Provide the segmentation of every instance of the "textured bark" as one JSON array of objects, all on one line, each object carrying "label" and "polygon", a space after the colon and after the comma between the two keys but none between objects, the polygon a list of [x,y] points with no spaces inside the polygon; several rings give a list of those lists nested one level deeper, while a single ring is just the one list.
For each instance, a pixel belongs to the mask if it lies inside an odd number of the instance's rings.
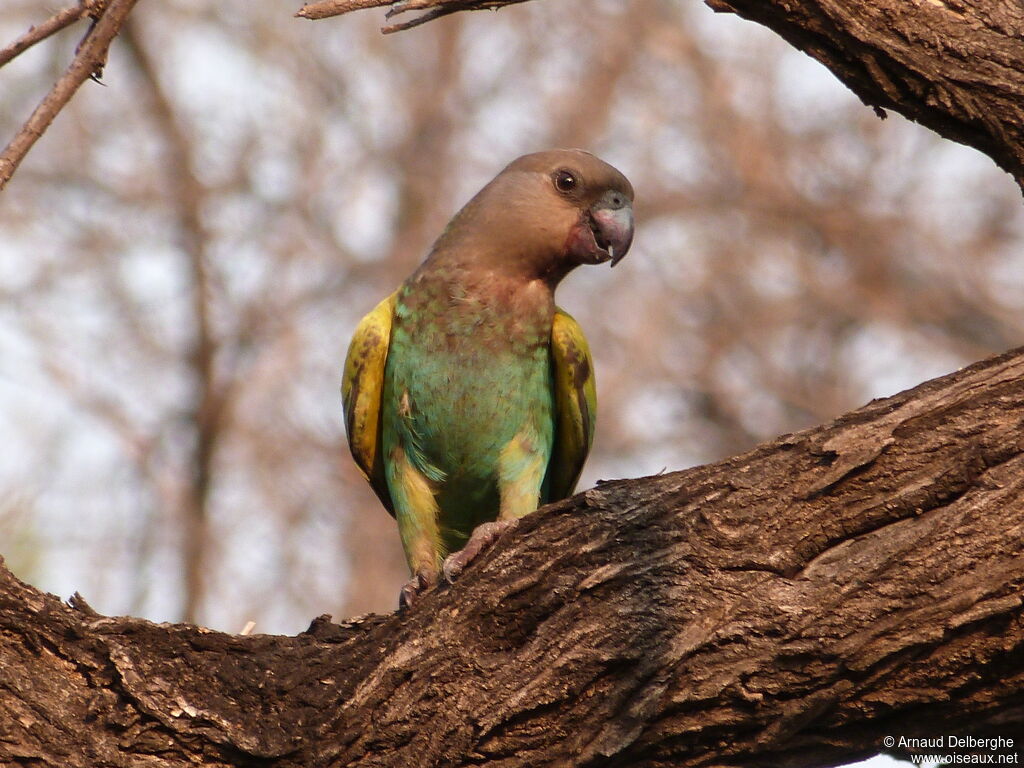
[{"label": "textured bark", "polygon": [[44,766],[221,766],[434,765],[825,766],[881,751],[885,734],[929,737],[941,734],[1018,737],[1024,730],[1024,350],[1018,350],[876,402],[825,426],[787,436],[724,462],[649,478],[610,482],[528,516],[452,585],[427,594],[409,612],[332,625],[323,617],[298,637],[230,636],[197,628],[98,616],[77,600],[72,608],[0,573],[0,764]]},{"label": "textured bark", "polygon": [[875,110],[892,109],[931,128],[941,135],[981,150],[1014,176],[1019,185],[1024,185],[1024,3],[996,0],[706,0],[713,9],[733,12],[766,26],[828,67],[846,85]]}]

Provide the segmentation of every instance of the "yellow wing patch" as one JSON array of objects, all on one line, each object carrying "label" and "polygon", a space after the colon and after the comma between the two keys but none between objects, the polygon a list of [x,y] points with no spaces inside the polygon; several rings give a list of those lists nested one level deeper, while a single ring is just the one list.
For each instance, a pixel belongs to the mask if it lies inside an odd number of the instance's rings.
[{"label": "yellow wing patch", "polygon": [[547,478],[549,501],[568,497],[574,490],[591,447],[596,419],[596,390],[593,364],[588,345],[580,327],[572,317],[560,309],[556,309],[552,327],[551,343],[556,417],[554,446]]},{"label": "yellow wing patch", "polygon": [[381,439],[381,409],[385,367],[390,340],[396,297],[395,293],[380,303],[360,321],[354,334],[346,357],[342,387],[346,431],[350,449],[357,465],[371,485],[385,507],[393,516],[394,510],[384,472]]}]

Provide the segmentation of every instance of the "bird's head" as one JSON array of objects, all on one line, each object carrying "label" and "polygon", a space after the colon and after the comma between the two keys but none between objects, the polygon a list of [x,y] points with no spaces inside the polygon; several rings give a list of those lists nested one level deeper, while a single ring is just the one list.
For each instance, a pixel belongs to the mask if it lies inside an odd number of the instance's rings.
[{"label": "bird's head", "polygon": [[453,220],[438,246],[446,245],[445,240],[459,238],[478,262],[483,261],[490,267],[544,278],[554,285],[572,269],[581,264],[617,263],[626,255],[633,237],[633,188],[621,172],[588,152],[560,149],[525,155],[512,162],[473,198]]}]

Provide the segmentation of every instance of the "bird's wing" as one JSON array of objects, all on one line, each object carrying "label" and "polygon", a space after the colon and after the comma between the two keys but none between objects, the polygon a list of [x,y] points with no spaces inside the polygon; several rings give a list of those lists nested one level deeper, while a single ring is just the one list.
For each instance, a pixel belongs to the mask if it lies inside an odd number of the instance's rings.
[{"label": "bird's wing", "polygon": [[593,365],[589,349],[581,328],[571,316],[560,309],[556,309],[552,327],[551,343],[556,421],[553,451],[545,480],[549,501],[565,498],[573,492],[592,444],[596,415],[596,392]]},{"label": "bird's wing", "polygon": [[380,303],[361,320],[354,334],[346,357],[342,387],[346,431],[350,448],[356,463],[388,511],[394,514],[394,509],[385,478],[381,443],[382,403],[385,367],[389,346],[396,299],[395,293]]}]

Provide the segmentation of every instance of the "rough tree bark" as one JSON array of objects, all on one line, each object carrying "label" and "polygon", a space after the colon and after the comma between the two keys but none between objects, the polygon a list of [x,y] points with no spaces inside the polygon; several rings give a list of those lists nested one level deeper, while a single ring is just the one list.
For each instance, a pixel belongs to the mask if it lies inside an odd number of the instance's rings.
[{"label": "rough tree bark", "polygon": [[[841,81],[881,115],[889,108],[944,135],[988,154],[1024,188],[1024,3],[1001,0],[704,0],[709,7],[722,12],[731,12],[766,26],[828,67]],[[421,13],[385,26],[383,32],[401,31],[457,11],[501,8],[524,0],[312,0],[296,14],[313,20],[373,7],[389,6],[388,19],[410,13]]]},{"label": "rough tree bark", "polygon": [[[868,406],[830,425],[780,439],[726,462],[651,478],[609,483],[531,515],[452,586],[425,596],[409,614],[371,617],[337,626],[321,618],[299,637],[231,636],[196,628],[98,616],[79,599],[69,607],[0,571],[0,764],[44,766],[185,766],[469,765],[824,766],[883,751],[883,735],[1019,737],[1024,731],[1024,430],[1024,351],[1016,351]],[[985,152],[1024,182],[1024,10],[1003,0],[832,2],[828,0],[715,0],[716,5],[761,21],[824,62],[869,104],[899,111]],[[403,8],[494,7],[510,0],[410,0]],[[376,0],[343,0],[352,9]]]},{"label": "rough tree bark", "polygon": [[868,105],[880,112],[889,108],[952,139],[987,153],[1024,188],[1024,3],[999,0],[725,0],[705,0],[715,10],[731,12],[769,27],[793,45],[821,62]]},{"label": "rough tree bark", "polygon": [[195,627],[98,616],[78,599],[69,607],[2,572],[0,598],[0,764],[42,766],[242,766],[439,765],[826,766],[882,751],[884,734],[925,737],[948,734],[1019,738],[1024,725],[1024,348],[866,406],[823,427],[788,436],[721,463],[643,479],[610,482],[528,516],[453,585],[427,594],[410,612],[333,625],[324,616],[298,637],[225,635]]}]

